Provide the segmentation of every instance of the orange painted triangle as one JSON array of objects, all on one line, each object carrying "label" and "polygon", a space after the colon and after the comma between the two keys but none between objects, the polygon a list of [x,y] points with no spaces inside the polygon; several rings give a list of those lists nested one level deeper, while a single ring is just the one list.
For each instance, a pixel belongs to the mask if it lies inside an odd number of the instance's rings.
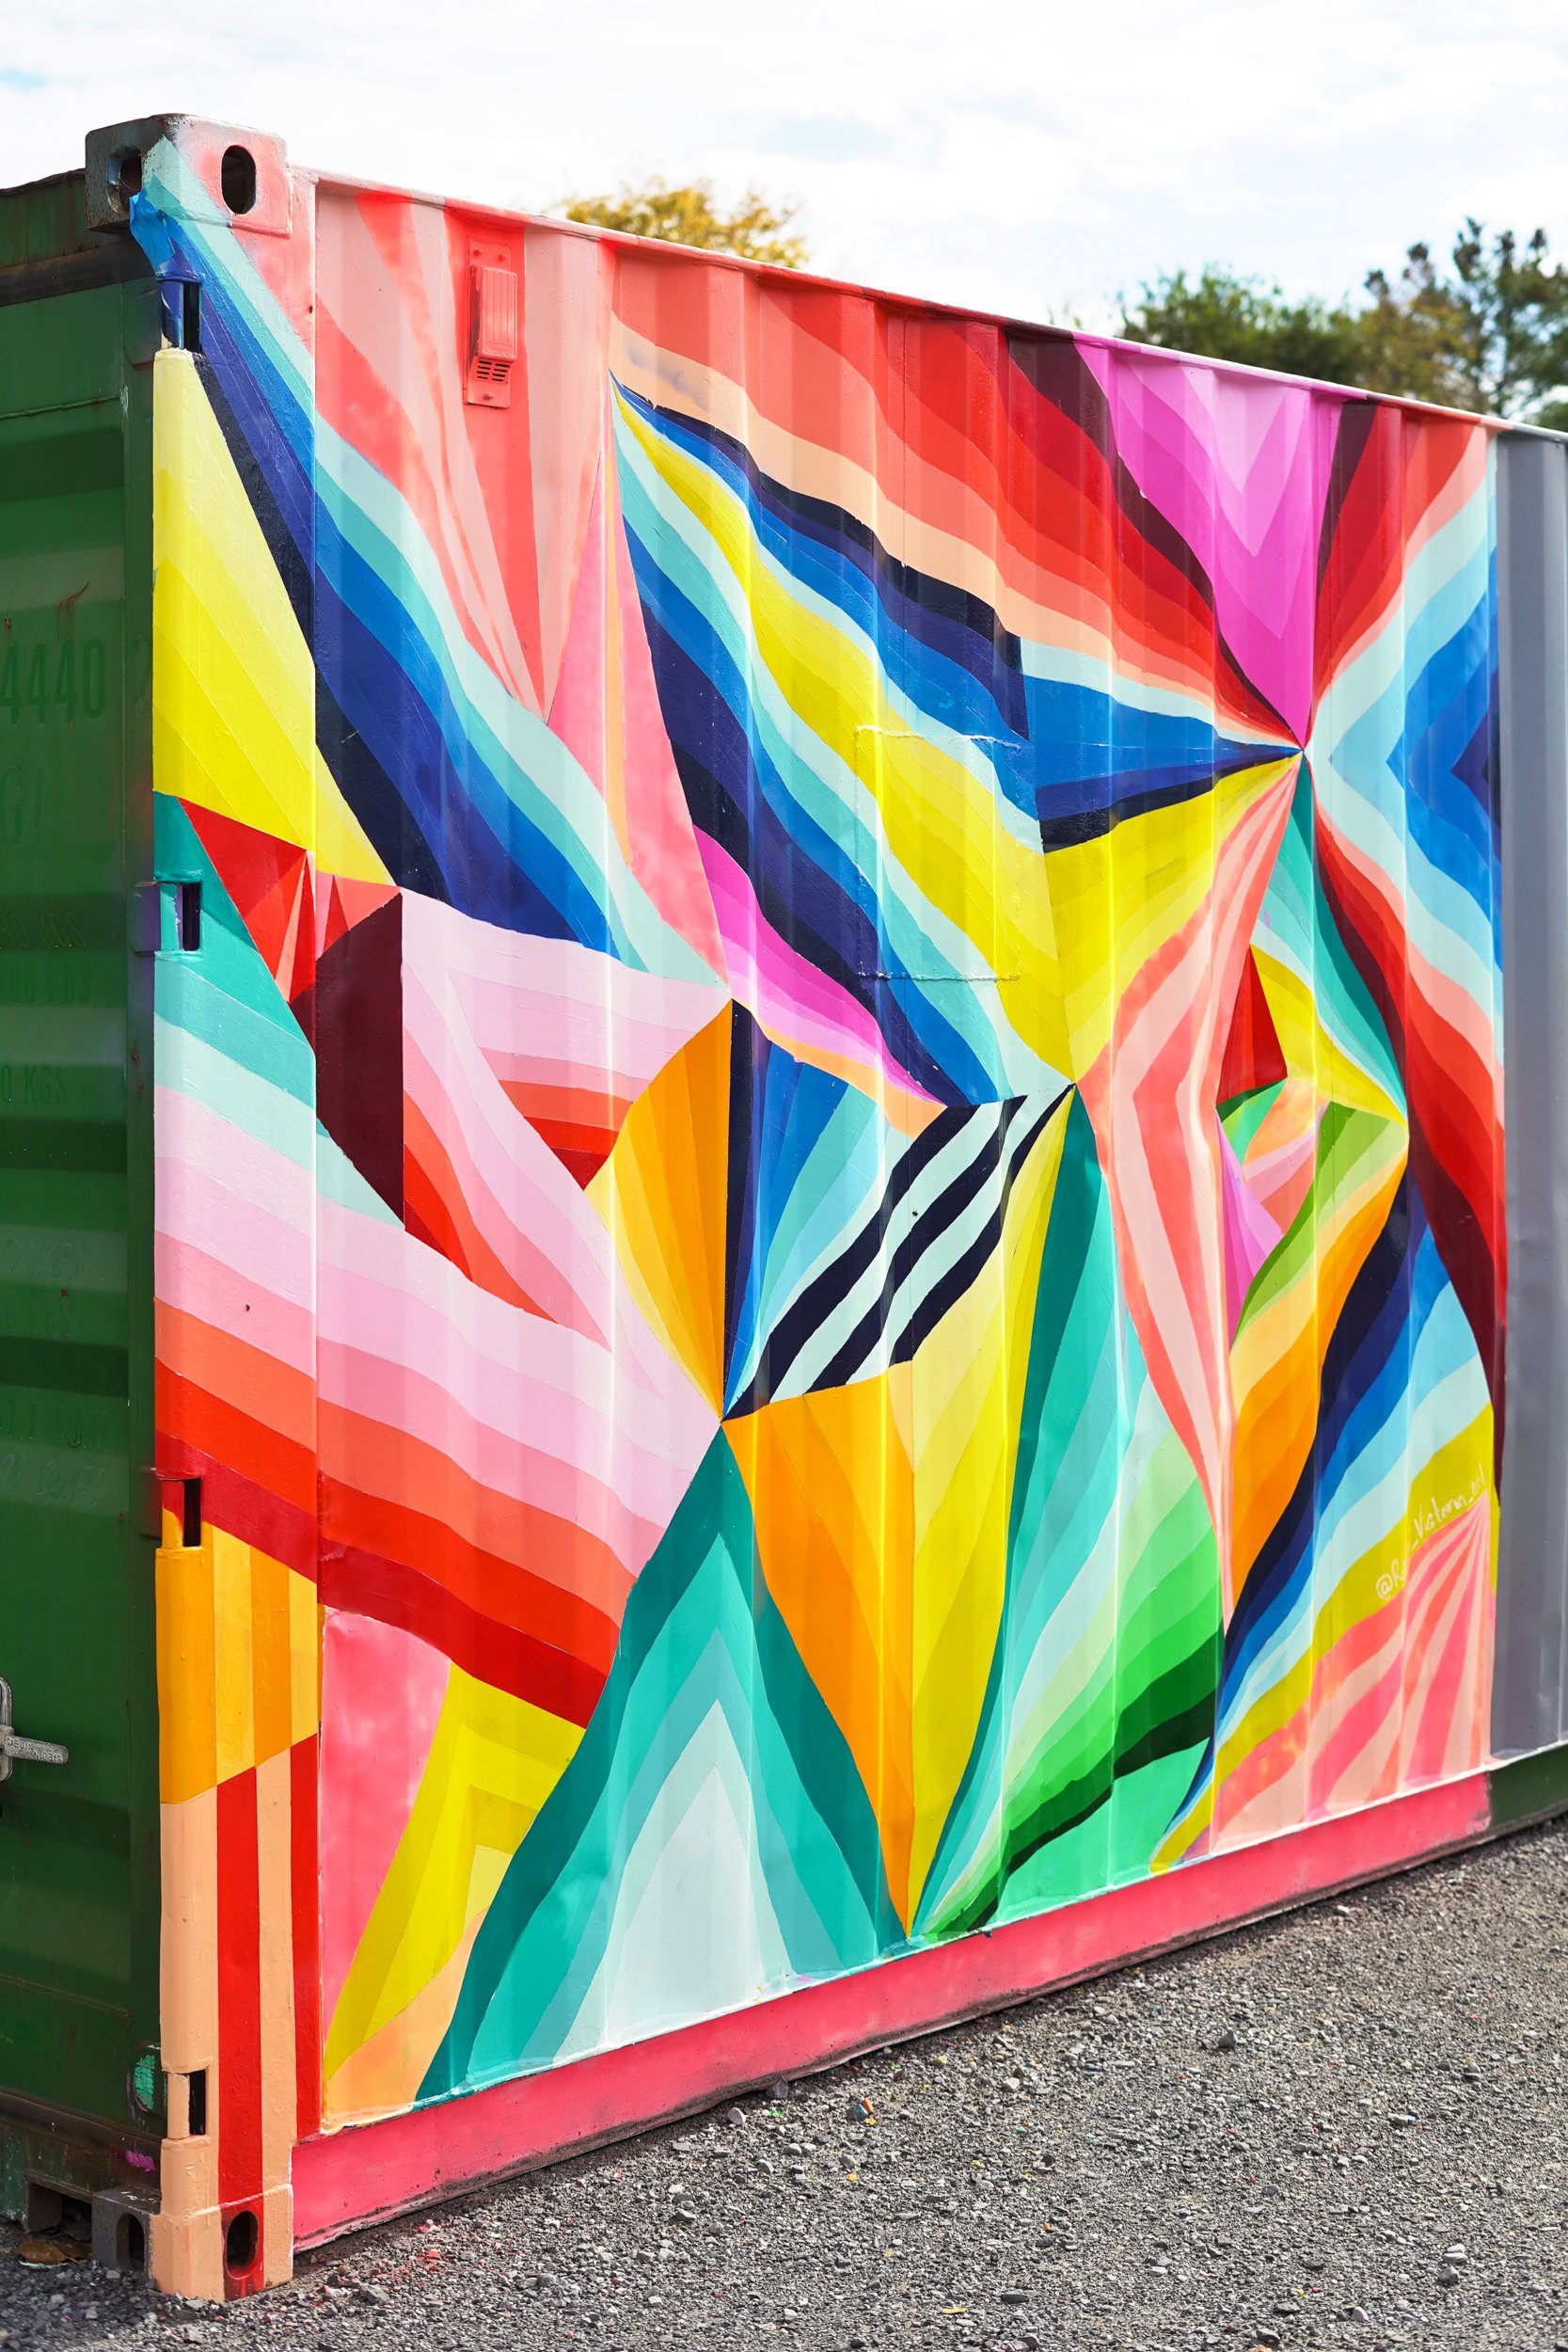
[{"label": "orange painted triangle", "polygon": [[1287,1065],[1256,961],[1250,948],[1245,959],[1221,1071],[1217,1100],[1221,1104],[1283,1080],[1287,1075]]},{"label": "orange painted triangle", "polygon": [[728,1136],[733,1009],[727,1005],[669,1060],[627,1109],[612,1150],[584,1188],[610,1228],[634,1295],[655,1332],[717,1413],[722,1408]]},{"label": "orange painted triangle", "polygon": [[396,884],[367,882],[337,876],[333,878],[334,892],[341,913],[335,919],[340,927],[331,932],[332,939],[341,936],[384,906],[398,895]]},{"label": "orange painted triangle", "polygon": [[914,1477],[899,1424],[906,1418],[911,1369],[902,1365],[891,1373],[768,1405],[724,1426],[752,1500],[759,1558],[769,1592],[814,1681],[846,1739],[878,1819],[888,1884],[895,1906],[907,1927],[916,1896],[911,1881],[915,1816],[911,1684],[913,1645],[913,1562],[916,1546]]},{"label": "orange painted triangle", "polygon": [[277,978],[289,948],[291,929],[298,912],[298,876],[285,873],[254,902],[240,909],[251,936],[273,976]]}]

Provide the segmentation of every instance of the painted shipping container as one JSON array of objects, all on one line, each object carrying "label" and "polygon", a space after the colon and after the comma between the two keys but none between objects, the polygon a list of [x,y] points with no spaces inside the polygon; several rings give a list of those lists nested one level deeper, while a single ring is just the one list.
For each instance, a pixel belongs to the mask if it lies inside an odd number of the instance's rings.
[{"label": "painted shipping container", "polygon": [[294,2247],[442,2192],[1465,1843],[1568,1803],[1568,1250],[1557,1210],[1568,1151],[1568,461],[1554,437],[294,170],[277,141],[172,116],[92,135],[85,171],[0,198],[0,2173],[9,2211],[90,2199],[100,2253],[188,2294],[234,2296],[287,2275]]}]

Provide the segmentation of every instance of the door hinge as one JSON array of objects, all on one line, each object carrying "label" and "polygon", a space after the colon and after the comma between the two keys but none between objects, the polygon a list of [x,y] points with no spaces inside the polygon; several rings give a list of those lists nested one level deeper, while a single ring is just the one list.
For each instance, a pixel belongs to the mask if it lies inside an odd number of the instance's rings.
[{"label": "door hinge", "polygon": [[133,952],[139,955],[152,956],[159,952],[162,943],[162,890],[159,882],[154,881],[135,884],[130,893],[128,909],[129,941]]},{"label": "door hinge", "polygon": [[21,1737],[12,1728],[12,1692],[8,1681],[0,1676],[0,1783],[10,1777],[14,1762],[21,1760],[50,1765],[63,1765],[69,1762],[69,1749],[60,1743]]}]

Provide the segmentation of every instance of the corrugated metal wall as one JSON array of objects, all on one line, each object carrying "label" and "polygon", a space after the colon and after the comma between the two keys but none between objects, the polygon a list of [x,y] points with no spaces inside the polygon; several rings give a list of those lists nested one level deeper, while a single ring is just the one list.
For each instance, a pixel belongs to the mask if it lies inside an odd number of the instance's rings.
[{"label": "corrugated metal wall", "polygon": [[[358,2118],[629,2040],[1479,1765],[1490,1705],[1501,1202],[1494,434],[1484,425],[384,194],[318,191],[313,310],[298,264],[207,221],[198,174],[180,162],[148,180],[142,234],[203,280],[203,354],[166,373],[191,464],[170,464],[168,531],[189,498],[207,691],[169,704],[163,816],[211,891],[223,963],[182,983],[182,1072],[235,992],[272,1025],[228,1069],[231,1115],[261,1135],[261,1087],[317,1111],[271,1202],[309,1260],[294,1193],[315,1184],[314,1395],[299,1384],[283,1259],[264,1319],[200,1285],[168,1296],[183,1446],[205,1445],[207,1503],[286,1597],[301,1445],[315,1445],[325,1649],[321,1794],[325,2112]],[[228,610],[273,663],[280,768],[243,752],[252,716],[213,650]],[[520,339],[468,398],[473,269],[515,275]],[[240,1482],[214,1376],[236,1344],[260,1350]],[[233,1755],[261,1776],[304,1756],[304,1723],[273,1707]],[[295,717],[306,643],[314,656],[318,770],[309,796]]]},{"label": "corrugated metal wall", "polygon": [[[394,195],[295,181],[265,142],[250,226],[221,204],[221,134],[186,126],[147,151],[130,219],[193,341],[160,359],[156,704],[160,871],[201,886],[202,938],[160,964],[160,1467],[200,1486],[200,1542],[170,1526],[162,1565],[166,1816],[184,1943],[169,2016],[220,2122],[185,2180],[193,2278],[224,2214],[264,2204],[261,2266],[281,2262],[292,2141],[600,2051],[1474,1772],[1492,1753],[1560,1735],[1564,1527],[1549,1405],[1562,1279],[1536,1204],[1557,1161],[1550,1095],[1514,1096],[1517,1343],[1541,1378],[1508,1438],[1498,1678],[1492,1677],[1504,1326],[1502,977],[1540,1013],[1507,1083],[1550,1054],[1558,946],[1528,914],[1505,920],[1498,772],[1560,768],[1558,642],[1539,636],[1543,450],[1465,420]],[[1561,885],[1560,796],[1542,796],[1507,853],[1513,898]],[[517,342],[475,352],[476,268],[515,277]]]}]

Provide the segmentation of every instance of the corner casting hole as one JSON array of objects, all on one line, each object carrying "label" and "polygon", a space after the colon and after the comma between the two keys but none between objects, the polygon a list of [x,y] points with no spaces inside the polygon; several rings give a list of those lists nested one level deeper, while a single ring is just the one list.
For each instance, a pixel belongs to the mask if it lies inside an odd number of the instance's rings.
[{"label": "corner casting hole", "polygon": [[115,158],[113,167],[115,190],[119,200],[128,211],[131,199],[142,187],[142,159],[140,153],[134,150]]},{"label": "corner casting hole", "polygon": [[200,1549],[202,1543],[202,1480],[198,1477],[182,1480],[182,1546],[188,1549]]},{"label": "corner casting hole", "polygon": [[[187,2132],[191,2137],[205,2137],[207,2126],[206,2071],[202,2069],[195,2071],[188,2076],[188,2101]],[[186,1482],[198,1486],[200,1482]]]},{"label": "corner casting hole", "polygon": [[225,2240],[225,2265],[231,2275],[240,2276],[247,2272],[254,2265],[259,2251],[259,2229],[256,2215],[246,2209],[236,2214],[228,2225]]},{"label": "corner casting hole", "polygon": [[118,2217],[116,2229],[116,2264],[120,2270],[140,2273],[146,2269],[146,2232],[142,2220],[135,2215],[123,2213]]},{"label": "corner casting hole", "polygon": [[201,920],[201,885],[199,882],[179,883],[176,887],[176,927],[178,945],[182,951],[192,953],[198,951],[200,945]]},{"label": "corner casting hole", "polygon": [[257,194],[257,177],[254,158],[246,149],[236,145],[229,148],[222,157],[220,184],[224,200],[231,214],[246,215],[254,206]]}]

